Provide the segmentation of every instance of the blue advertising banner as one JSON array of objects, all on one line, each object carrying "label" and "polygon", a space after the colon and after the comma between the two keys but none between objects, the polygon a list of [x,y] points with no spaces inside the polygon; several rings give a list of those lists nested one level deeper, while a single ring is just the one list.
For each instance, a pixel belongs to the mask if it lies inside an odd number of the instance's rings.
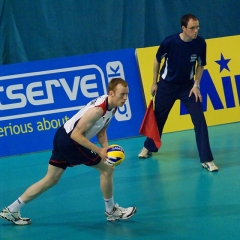
[{"label": "blue advertising banner", "polygon": [[109,140],[137,136],[139,135],[139,129],[145,110],[145,105],[142,93],[142,89],[139,72],[135,55],[135,49],[127,49],[123,50],[92,54],[24,63],[2,66],[0,68],[0,157],[52,149],[53,136],[56,130],[70,118],[80,109],[90,101],[99,96],[107,93],[107,86],[109,81],[115,77],[121,77],[127,81],[129,85],[129,98],[123,107],[119,108],[108,129],[108,136]]}]

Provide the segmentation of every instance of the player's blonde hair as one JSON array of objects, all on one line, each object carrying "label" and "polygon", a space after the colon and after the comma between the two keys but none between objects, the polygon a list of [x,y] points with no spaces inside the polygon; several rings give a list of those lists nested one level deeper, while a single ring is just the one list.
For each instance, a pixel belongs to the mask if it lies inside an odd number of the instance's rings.
[{"label": "player's blonde hair", "polygon": [[111,91],[115,92],[115,90],[118,84],[120,84],[125,87],[128,87],[128,85],[126,81],[124,79],[120,78],[114,78],[109,82],[108,87],[108,93]]}]

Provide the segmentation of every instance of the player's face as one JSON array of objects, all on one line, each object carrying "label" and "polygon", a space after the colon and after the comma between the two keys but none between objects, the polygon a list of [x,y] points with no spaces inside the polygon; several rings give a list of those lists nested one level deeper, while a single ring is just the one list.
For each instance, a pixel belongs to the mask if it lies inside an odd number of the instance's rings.
[{"label": "player's face", "polygon": [[190,19],[188,23],[187,27],[182,26],[184,27],[182,27],[183,31],[183,33],[187,38],[188,36],[189,40],[196,39],[198,34],[199,28],[200,28],[199,25],[199,21],[196,21],[192,19]]},{"label": "player's face", "polygon": [[113,107],[119,107],[123,106],[126,101],[128,97],[129,90],[128,87],[124,87],[124,86],[120,84],[119,83],[115,89],[115,91],[110,91],[109,96],[111,100],[111,105],[112,103]]}]

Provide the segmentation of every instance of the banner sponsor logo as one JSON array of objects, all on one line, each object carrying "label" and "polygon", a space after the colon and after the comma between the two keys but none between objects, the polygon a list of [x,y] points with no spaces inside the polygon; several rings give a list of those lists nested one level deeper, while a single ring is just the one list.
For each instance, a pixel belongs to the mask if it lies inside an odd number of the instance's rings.
[{"label": "banner sponsor logo", "polygon": [[[108,129],[108,138],[109,140],[139,135],[139,128],[141,121],[141,117],[144,113],[144,105],[134,49],[125,49],[125,50],[103,53],[49,60],[38,62],[33,62],[8,66],[1,66],[0,87],[0,143],[2,147],[0,151],[0,157],[5,156],[24,153],[51,149],[53,136],[57,129],[63,124],[85,105],[99,96],[108,94],[108,83],[112,78],[119,77],[125,79],[128,83],[130,91],[128,99],[124,105],[118,109]],[[132,112],[132,106],[136,106],[140,102],[141,106]],[[124,131],[119,131],[119,129],[124,129]],[[93,141],[98,141],[94,137]],[[134,98],[137,97],[138,101]]]},{"label": "banner sponsor logo", "polygon": [[[109,82],[112,78],[121,77],[119,78],[125,79],[124,71],[122,63],[118,61],[114,61],[116,62],[108,62],[106,66],[106,68],[108,80]],[[119,121],[125,121],[131,119],[131,112],[129,100],[128,98],[126,102],[122,107],[119,107],[117,112],[115,114],[116,119]]]}]

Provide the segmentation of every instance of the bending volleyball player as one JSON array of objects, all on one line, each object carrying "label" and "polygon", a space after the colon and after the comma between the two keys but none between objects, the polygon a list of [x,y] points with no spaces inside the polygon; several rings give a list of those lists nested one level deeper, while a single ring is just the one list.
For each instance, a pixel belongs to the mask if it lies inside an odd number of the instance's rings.
[{"label": "bending volleyball player", "polygon": [[[101,96],[90,102],[63,125],[58,129],[54,137],[52,155],[50,159],[46,176],[39,181],[32,185],[15,201],[10,205],[2,210],[0,217],[12,222],[17,225],[24,225],[32,223],[29,218],[22,218],[20,214],[20,209],[25,205],[53,186],[56,185],[67,167],[71,167],[82,164],[93,168],[99,171],[100,175],[100,186],[105,203],[105,214],[108,221],[114,221],[120,219],[127,219],[133,216],[136,212],[136,207],[123,208],[114,203],[113,194],[113,177],[114,167],[105,164],[107,159],[108,141],[106,131],[110,121],[115,113],[117,108],[123,106],[127,99],[129,90],[127,82],[120,78],[115,78],[110,81],[108,87],[108,95]],[[89,141],[94,136],[96,136],[101,146],[101,148]]]}]

